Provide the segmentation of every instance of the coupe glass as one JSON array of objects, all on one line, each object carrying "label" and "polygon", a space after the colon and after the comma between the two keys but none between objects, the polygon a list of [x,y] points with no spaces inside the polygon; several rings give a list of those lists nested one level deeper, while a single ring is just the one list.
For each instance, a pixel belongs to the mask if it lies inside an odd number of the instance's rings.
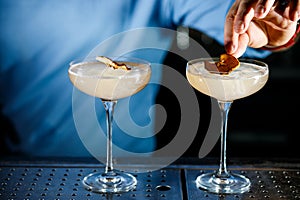
[{"label": "coupe glass", "polygon": [[75,61],[71,62],[68,72],[71,81],[74,86],[81,91],[87,94],[101,99],[103,103],[106,112],[107,134],[107,157],[105,171],[101,173],[94,173],[90,174],[83,179],[84,186],[91,191],[103,193],[115,193],[126,192],[135,188],[137,181],[135,177],[128,173],[115,170],[113,166],[112,157],[112,132],[113,114],[117,101],[122,98],[128,97],[138,92],[144,88],[150,80],[151,72],[150,64],[143,60],[133,58],[119,57],[117,58],[113,58],[114,62],[126,64],[131,70],[121,69],[116,69],[96,60],[96,58]]},{"label": "coupe glass", "polygon": [[226,149],[227,127],[228,114],[233,101],[250,95],[260,90],[267,82],[269,72],[267,64],[260,61],[248,59],[240,59],[240,66],[238,68],[227,75],[223,75],[207,71],[204,66],[208,62],[214,63],[219,61],[219,58],[201,58],[187,62],[186,75],[188,80],[191,85],[200,92],[216,99],[218,103],[221,113],[221,147],[220,164],[219,168],[216,172],[204,174],[197,177],[196,182],[198,187],[211,192],[216,193],[228,194],[241,193],[248,191],[251,184],[249,179],[242,175],[229,172],[226,165]]}]

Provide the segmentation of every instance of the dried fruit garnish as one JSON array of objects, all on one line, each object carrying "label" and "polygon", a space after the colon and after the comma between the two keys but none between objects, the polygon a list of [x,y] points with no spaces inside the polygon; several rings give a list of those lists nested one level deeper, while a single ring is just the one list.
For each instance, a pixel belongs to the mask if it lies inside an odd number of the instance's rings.
[{"label": "dried fruit garnish", "polygon": [[222,54],[221,53],[219,62],[212,62],[206,61],[205,64],[205,69],[212,73],[220,74],[223,75],[227,75],[232,71],[236,69],[240,66],[240,63],[238,59],[231,55],[227,54]]},{"label": "dried fruit garnish", "polygon": [[118,63],[104,56],[97,56],[96,59],[97,60],[100,62],[101,62],[105,64],[110,67],[113,67],[113,69],[119,69],[130,70],[132,69],[125,64],[123,63]]}]

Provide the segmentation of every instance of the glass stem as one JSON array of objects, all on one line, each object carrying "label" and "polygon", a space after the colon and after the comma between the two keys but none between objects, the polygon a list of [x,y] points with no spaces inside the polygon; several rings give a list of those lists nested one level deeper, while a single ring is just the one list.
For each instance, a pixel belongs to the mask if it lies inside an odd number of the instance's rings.
[{"label": "glass stem", "polygon": [[225,102],[221,101],[218,101],[219,106],[221,111],[221,133],[221,149],[220,164],[219,171],[218,169],[217,176],[220,178],[224,178],[229,177],[229,174],[227,170],[226,161],[226,149],[227,131],[227,127],[228,115],[232,102],[232,101]]},{"label": "glass stem", "polygon": [[112,173],[113,171],[112,151],[112,131],[113,115],[115,106],[117,102],[118,101],[109,101],[103,100],[104,107],[106,111],[106,115],[107,133],[107,159],[106,164],[105,173]]}]

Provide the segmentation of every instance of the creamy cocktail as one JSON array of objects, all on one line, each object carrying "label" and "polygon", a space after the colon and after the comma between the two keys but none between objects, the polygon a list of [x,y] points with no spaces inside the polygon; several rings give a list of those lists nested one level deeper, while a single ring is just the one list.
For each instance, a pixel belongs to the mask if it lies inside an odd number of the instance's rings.
[{"label": "creamy cocktail", "polygon": [[104,63],[100,62],[83,62],[75,64],[70,67],[69,72],[70,79],[74,86],[79,89],[79,90],[92,96],[94,96],[104,100],[116,100],[130,96],[136,93],[142,89],[146,86],[150,79],[151,73],[147,64],[130,62],[122,62],[131,68],[130,70],[116,69],[109,67]]},{"label": "creamy cocktail", "polygon": [[112,60],[102,56],[99,57],[71,63],[68,71],[70,79],[74,86],[84,93],[101,99],[106,111],[107,133],[107,158],[105,171],[102,173],[93,173],[85,176],[82,182],[87,189],[95,192],[106,193],[115,193],[126,192],[135,188],[137,181],[135,177],[128,173],[118,171],[113,168],[112,151],[112,125],[114,108],[118,99],[128,97],[138,92],[144,88],[150,80],[151,72],[150,63],[139,59],[123,57],[119,57]]},{"label": "creamy cocktail", "polygon": [[[206,58],[193,60],[187,63],[186,75],[189,82],[193,87],[202,93],[214,98],[217,99],[220,108],[222,120],[221,123],[221,148],[220,165],[218,171],[199,175],[196,179],[197,188],[198,187],[214,193],[222,193],[226,194],[241,193],[248,191],[251,185],[250,181],[247,177],[227,171],[226,160],[226,149],[227,127],[228,114],[233,101],[250,95],[261,89],[266,83],[268,79],[268,66],[262,62],[254,60],[240,59],[240,62],[230,55],[220,55],[220,62],[218,58]],[[229,66],[233,63],[237,63],[237,66]],[[224,67],[221,72],[219,67]],[[223,71],[228,68],[230,71]],[[226,66],[228,62],[230,64]]]},{"label": "creamy cocktail", "polygon": [[226,75],[211,73],[204,68],[205,62],[199,62],[193,64],[188,68],[186,72],[187,78],[190,84],[196,89],[202,93],[215,98],[222,101],[231,101],[245,97],[250,95],[256,92],[262,88],[265,84],[268,78],[268,70],[257,65],[252,63],[241,62],[239,68]]}]

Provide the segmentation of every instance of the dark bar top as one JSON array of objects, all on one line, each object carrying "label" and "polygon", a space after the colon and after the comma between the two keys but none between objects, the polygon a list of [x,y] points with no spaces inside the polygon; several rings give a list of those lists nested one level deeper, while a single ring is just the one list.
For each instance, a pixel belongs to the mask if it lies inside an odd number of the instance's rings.
[{"label": "dark bar top", "polygon": [[294,199],[300,199],[300,161],[296,159],[290,160],[275,159],[269,160],[263,160],[258,158],[248,159],[232,159],[228,164],[229,170],[242,174],[250,178],[252,184],[250,191],[243,194],[223,195],[225,194],[213,194],[197,188],[195,181],[196,177],[202,173],[218,169],[218,159],[212,158],[199,159],[195,158],[180,158],[170,165],[158,170],[144,170],[152,167],[136,164],[125,166],[133,171],[133,175],[137,178],[138,182],[136,189],[127,193],[108,195],[94,193],[83,188],[81,182],[84,176],[92,172],[104,170],[104,165],[93,159],[54,158],[48,159],[41,159],[33,158],[29,159],[3,158],[0,161],[0,199],[32,199],[36,200],[41,199],[55,199],[60,200],[69,199],[91,199],[104,200],[111,199],[121,200],[135,199],[133,200],[144,199],[146,200],[167,199],[175,200],[180,199],[187,200],[202,199],[206,200],[221,199],[231,200],[244,199],[285,199],[289,200]]}]

